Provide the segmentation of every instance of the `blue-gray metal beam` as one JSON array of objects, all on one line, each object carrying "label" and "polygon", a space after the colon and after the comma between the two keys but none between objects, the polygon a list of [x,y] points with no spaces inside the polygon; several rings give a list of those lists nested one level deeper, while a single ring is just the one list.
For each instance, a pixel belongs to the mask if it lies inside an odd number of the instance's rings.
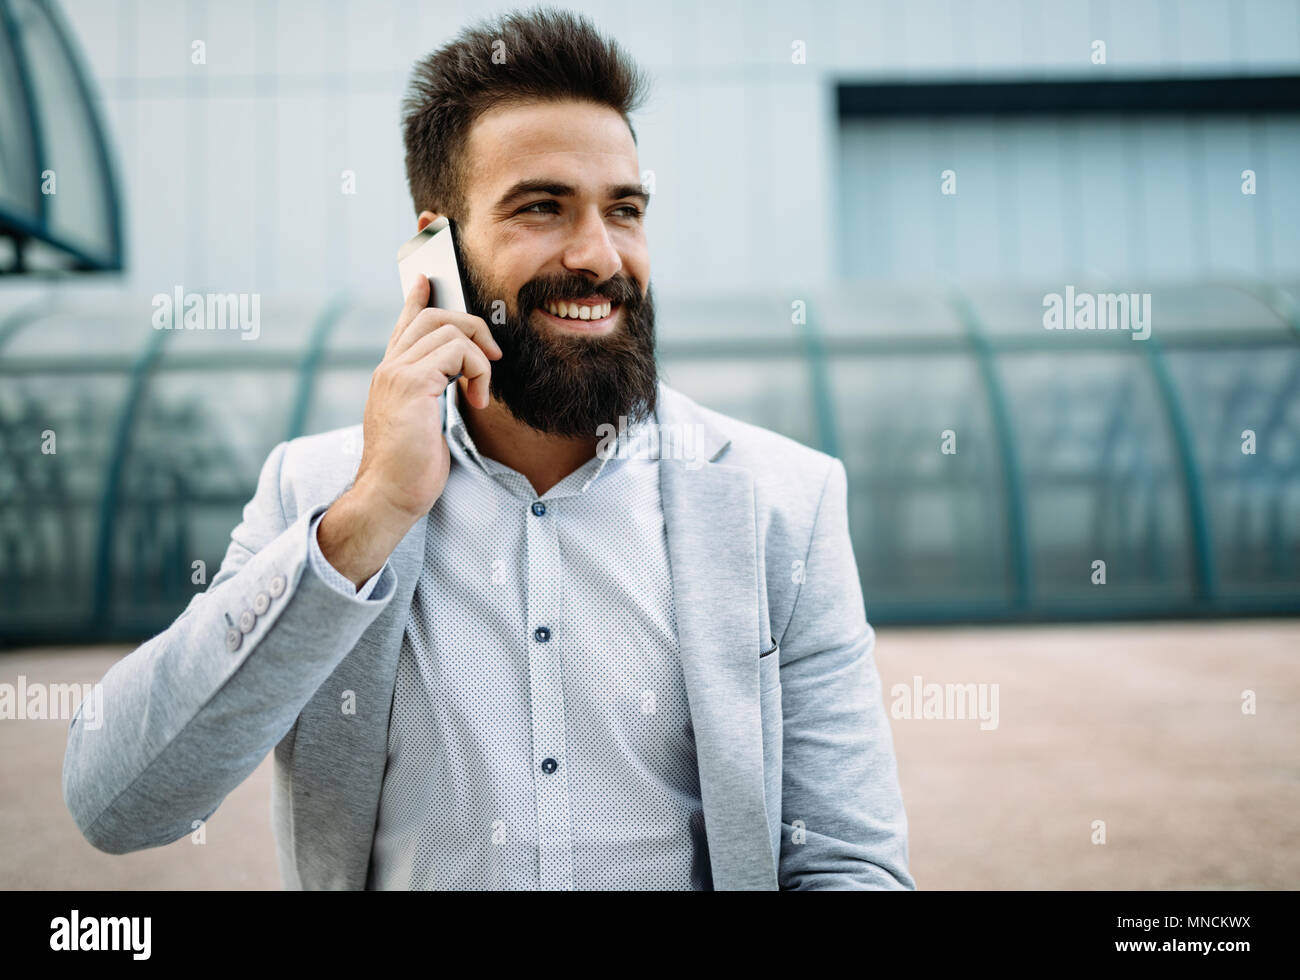
[{"label": "blue-gray metal beam", "polygon": [[[27,236],[43,241],[59,251],[77,260],[79,269],[106,271],[115,271],[120,267],[103,256],[88,251],[82,246],[52,231],[45,225],[0,209],[0,227],[18,231]],[[66,269],[53,269],[48,274],[32,269],[26,274],[32,277],[41,276],[48,278],[58,278],[66,275]],[[46,195],[38,195],[43,203]]]},{"label": "blue-gray metal beam", "polygon": [[[827,360],[837,357],[917,356],[970,353],[970,343],[966,337],[828,338],[823,335],[819,342]],[[657,344],[657,352],[662,358],[723,359],[792,359],[808,354],[803,340],[747,340],[740,350],[733,341],[668,341]],[[995,354],[1106,350],[1130,352],[1133,341],[1128,333],[1053,332],[1043,331],[1041,335],[1017,335],[986,339]],[[303,355],[290,350],[271,350],[234,354],[217,350],[210,353],[175,353],[167,359],[167,370],[293,370],[302,366]],[[22,374],[120,373],[131,370],[133,355],[105,354],[69,356],[27,355],[0,360],[0,376]],[[1165,340],[1165,351],[1239,349],[1289,342],[1288,334],[1274,329],[1244,329],[1203,333],[1199,331]],[[373,369],[384,352],[382,346],[350,346],[323,350],[317,365],[322,368]]]},{"label": "blue-gray metal beam", "polygon": [[1028,542],[1026,504],[1022,471],[1016,442],[1010,423],[1010,413],[1004,387],[998,374],[994,350],[973,305],[963,293],[954,288],[950,300],[960,320],[964,324],[970,349],[974,353],[990,406],[999,452],[1006,495],[1005,515],[1010,545],[1010,557],[1014,588],[1012,607],[1021,613],[1029,608],[1032,601],[1032,559]]},{"label": "blue-gray metal beam", "polygon": [[134,423],[152,371],[160,356],[168,333],[164,331],[152,331],[150,336],[132,366],[126,394],[114,428],[114,434],[108,450],[104,486],[101,494],[92,589],[91,619],[101,628],[109,625],[110,610],[109,606],[116,548],[115,521],[124,469],[130,452]]}]

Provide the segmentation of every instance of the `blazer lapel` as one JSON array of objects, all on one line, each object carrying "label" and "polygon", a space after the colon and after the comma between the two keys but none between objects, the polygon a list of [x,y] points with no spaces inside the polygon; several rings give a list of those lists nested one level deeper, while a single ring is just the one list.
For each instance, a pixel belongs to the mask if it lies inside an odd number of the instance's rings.
[{"label": "blazer lapel", "polygon": [[[293,798],[292,827],[295,855],[304,887],[311,889],[365,889],[381,791],[387,760],[387,738],[398,661],[413,594],[423,563],[426,521],[421,520],[407,533],[388,560],[397,577],[396,594],[301,713],[293,753]],[[355,714],[342,713],[344,691],[354,691]]]},{"label": "blazer lapel", "polygon": [[694,732],[713,886],[717,890],[777,889],[777,873],[771,847],[766,808],[757,658],[763,635],[759,617],[754,490],[752,476],[742,468],[711,463],[729,443],[720,433],[682,405],[673,391],[661,389],[665,397],[657,414],[662,424],[675,422],[700,426],[704,460],[660,459],[661,496],[666,528],[681,659]]},{"label": "blazer lapel", "polygon": [[[293,834],[296,859],[306,888],[366,889],[388,751],[388,736],[398,663],[415,589],[423,571],[427,519],[416,522],[388,559],[398,581],[392,599],[300,715],[294,751]],[[347,716],[340,712],[344,690],[355,692],[356,714]],[[443,431],[447,430],[447,390],[438,398]]]}]

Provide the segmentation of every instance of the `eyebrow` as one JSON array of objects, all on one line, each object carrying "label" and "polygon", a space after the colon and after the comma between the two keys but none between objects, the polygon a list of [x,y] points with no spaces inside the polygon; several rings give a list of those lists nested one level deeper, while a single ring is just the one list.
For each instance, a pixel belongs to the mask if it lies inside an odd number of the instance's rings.
[{"label": "eyebrow", "polygon": [[[504,211],[521,198],[536,193],[543,193],[558,197],[575,197],[578,191],[574,186],[555,179],[544,178],[522,180],[511,187],[496,203],[496,211]],[[641,184],[620,184],[606,186],[606,195],[610,199],[634,198],[640,200],[643,206],[647,206],[650,199]]]}]

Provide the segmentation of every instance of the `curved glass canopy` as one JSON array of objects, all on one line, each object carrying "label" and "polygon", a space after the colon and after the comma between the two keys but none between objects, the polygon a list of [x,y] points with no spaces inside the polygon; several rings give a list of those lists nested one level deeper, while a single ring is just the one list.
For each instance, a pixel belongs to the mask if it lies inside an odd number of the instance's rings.
[{"label": "curved glass canopy", "polygon": [[[849,477],[850,526],[868,615],[874,623],[1292,614],[1300,612],[1300,314],[1300,284],[1208,283],[1152,289],[1153,330],[1141,343],[1125,332],[1044,330],[1042,293],[1003,290],[942,294],[853,285],[800,296],[656,297],[662,374],[666,381],[710,407],[841,457]],[[317,306],[263,304],[256,342],[235,331],[154,330],[148,302],[79,303],[64,288],[61,304],[0,319],[0,641],[136,638],[164,629],[216,571],[268,452],[281,440],[358,423],[394,312],[339,300]]]},{"label": "curved glass canopy", "polygon": [[55,6],[45,0],[0,0],[0,177],[0,274],[122,269],[123,249],[117,184],[102,125],[71,37]]}]

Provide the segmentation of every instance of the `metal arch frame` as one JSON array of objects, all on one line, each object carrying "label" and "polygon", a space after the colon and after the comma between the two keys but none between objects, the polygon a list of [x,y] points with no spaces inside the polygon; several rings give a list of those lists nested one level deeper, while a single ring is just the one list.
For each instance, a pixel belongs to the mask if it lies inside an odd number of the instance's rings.
[{"label": "metal arch frame", "polygon": [[116,168],[109,152],[105,130],[95,106],[94,93],[70,40],[71,35],[60,11],[47,0],[36,0],[46,12],[66,61],[71,69],[72,77],[87,113],[92,132],[94,148],[101,173],[110,231],[109,237],[112,254],[109,260],[100,267],[107,271],[121,271],[124,267],[124,248],[120,201]]},{"label": "metal arch frame", "polygon": [[307,348],[298,366],[298,381],[285,439],[290,440],[302,435],[324,352],[324,348],[329,336],[348,307],[346,292],[340,292],[330,302],[319,316]]},{"label": "metal arch frame", "polygon": [[[42,13],[63,56],[84,109],[97,162],[108,224],[108,256],[97,256],[51,231],[48,220],[48,203],[43,194],[36,194],[37,222],[0,211],[0,219],[10,227],[24,234],[45,242],[78,261],[81,268],[103,271],[121,271],[124,267],[124,247],[117,173],[108,150],[105,131],[95,107],[92,90],[72,45],[67,25],[58,9],[47,0],[30,0]],[[10,39],[32,142],[32,162],[38,175],[42,172],[47,158],[44,134],[33,91],[33,83],[24,46],[8,0],[0,0],[0,18]],[[21,269],[21,248],[18,260]]]},{"label": "metal arch frame", "polygon": [[[21,97],[18,101],[25,115],[31,139],[31,161],[35,174],[40,175],[45,157],[43,130],[32,89],[32,82],[25,50],[20,37],[17,23],[10,8],[10,0],[0,0],[0,19],[8,36],[11,49],[14,55],[14,61]],[[47,203],[43,194],[37,194],[35,204],[40,226],[44,228]],[[11,215],[4,220],[16,220]],[[27,224],[18,218],[18,224]],[[18,261],[21,267],[21,250]]]},{"label": "metal arch frame", "polygon": [[[1218,600],[1218,576],[1213,553],[1211,528],[1199,466],[1187,416],[1159,341],[1153,329],[1145,340],[1132,342],[1143,344],[1144,360],[1156,384],[1156,390],[1173,434],[1179,469],[1182,475],[1188,527],[1191,536],[1195,568],[1193,601],[1201,602],[1208,609],[1212,609]],[[1121,292],[1114,283],[1110,283],[1113,292]]]},{"label": "metal arch frame", "polygon": [[[1276,284],[1256,277],[1233,279],[1231,285],[1252,296],[1269,308],[1277,317],[1292,328],[1298,341],[1300,338],[1300,303],[1290,292]],[[1266,422],[1270,427],[1278,423],[1287,390],[1280,392],[1273,410]],[[1291,560],[1290,555],[1280,548],[1280,542],[1274,540],[1274,562],[1284,564]],[[1294,371],[1290,377],[1295,378]]]},{"label": "metal arch frame", "polygon": [[1200,472],[1190,428],[1183,405],[1162,350],[1153,332],[1143,341],[1145,360],[1153,376],[1174,436],[1179,465],[1183,478],[1189,528],[1192,538],[1196,572],[1196,599],[1210,606],[1218,599],[1218,578],[1212,548],[1210,524]]},{"label": "metal arch frame", "polygon": [[90,621],[96,628],[106,631],[109,625],[110,608],[108,602],[116,548],[115,521],[126,458],[130,451],[135,421],[147,384],[160,357],[168,332],[156,330],[138,355],[131,368],[127,393],[116,423],[105,472],[104,486],[100,501],[95,563],[92,578],[92,597]]},{"label": "metal arch frame", "polygon": [[[148,383],[161,356],[168,334],[157,330],[147,341],[131,366],[128,389],[116,422],[100,499],[95,562],[92,580],[91,625],[102,631],[108,631],[110,612],[109,602],[116,550],[115,520],[121,495],[121,485],[126,459],[130,452],[135,423]],[[299,378],[288,438],[292,438],[301,433],[325,342],[347,306],[345,295],[339,294],[319,317],[306,353],[299,363]]]},{"label": "metal arch frame", "polygon": [[1006,515],[1014,590],[1009,606],[1016,612],[1026,614],[1033,606],[1032,574],[1033,562],[1028,543],[1023,475],[1017,445],[1011,429],[1009,410],[1005,389],[997,373],[996,352],[972,303],[960,289],[952,286],[949,301],[965,328],[968,347],[976,359],[992,413],[1006,495]]}]

